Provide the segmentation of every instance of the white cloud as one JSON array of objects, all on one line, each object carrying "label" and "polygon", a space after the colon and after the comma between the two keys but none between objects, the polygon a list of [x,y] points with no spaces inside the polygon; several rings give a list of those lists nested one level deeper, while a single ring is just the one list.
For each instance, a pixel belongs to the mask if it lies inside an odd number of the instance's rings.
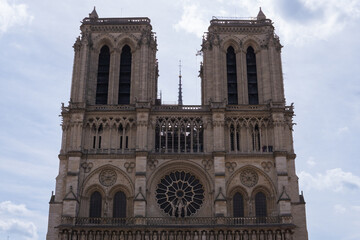
[{"label": "white cloud", "polygon": [[346,208],[344,206],[340,204],[336,204],[334,207],[334,209],[335,213],[342,214],[344,214],[346,212]]},{"label": "white cloud", "polygon": [[310,167],[312,167],[316,165],[315,158],[311,156],[311,157],[308,158],[307,163]]},{"label": "white cloud", "polygon": [[37,240],[38,238],[37,228],[35,224],[31,219],[38,217],[36,213],[27,209],[25,205],[21,204],[15,204],[9,201],[0,202],[0,232],[3,235],[17,237],[13,239],[30,240]]},{"label": "white cloud", "polygon": [[345,127],[342,127],[337,130],[337,134],[340,135],[349,131],[349,129],[346,125]]},{"label": "white cloud", "polygon": [[345,172],[340,168],[334,168],[336,169],[327,170],[325,174],[318,173],[315,175],[302,171],[299,175],[300,183],[301,186],[308,189],[325,190],[331,190],[337,192],[342,191],[346,189],[360,189],[360,177],[355,175],[350,172]]},{"label": "white cloud", "polygon": [[29,23],[33,20],[33,16],[31,16],[28,12],[28,6],[25,4],[17,4],[7,0],[0,0],[0,33],[4,33],[5,32],[10,28],[17,25],[25,25]]},{"label": "white cloud", "polygon": [[355,211],[360,212],[360,206],[351,206],[351,209]]},{"label": "white cloud", "polygon": [[341,31],[347,24],[355,19],[360,18],[360,1],[354,0],[300,0],[296,1],[276,0],[271,1],[265,0],[246,0],[240,1],[234,0],[226,1],[220,5],[225,9],[217,9],[209,1],[197,1],[197,5],[186,0],[182,1],[183,7],[183,13],[181,19],[175,26],[177,30],[182,29],[188,32],[201,36],[208,26],[209,17],[220,13],[232,17],[229,13],[239,10],[238,16],[243,17],[251,16],[255,17],[261,7],[266,16],[274,21],[278,32],[286,44],[291,44],[298,45],[316,39],[326,40],[331,36]]},{"label": "white cloud", "polygon": [[181,30],[182,29],[199,37],[201,37],[206,29],[208,25],[208,19],[205,19],[204,13],[202,9],[197,4],[191,3],[191,5],[188,1],[184,1],[183,9],[183,13],[181,19],[174,27],[177,31]]}]

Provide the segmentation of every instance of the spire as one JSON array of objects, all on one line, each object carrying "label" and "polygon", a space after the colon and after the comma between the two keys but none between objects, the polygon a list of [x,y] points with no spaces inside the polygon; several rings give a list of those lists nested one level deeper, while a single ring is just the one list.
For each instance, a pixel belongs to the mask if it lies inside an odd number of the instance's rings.
[{"label": "spire", "polygon": [[260,8],[259,12],[257,16],[257,20],[265,20],[266,18],[265,14],[262,12],[261,7]]},{"label": "spire", "polygon": [[179,106],[183,105],[182,96],[182,85],[181,81],[182,77],[181,72],[181,60],[179,60],[179,85],[178,100],[178,105],[181,105]]},{"label": "spire", "polygon": [[93,11],[89,14],[89,18],[92,18],[97,19],[98,18],[98,14],[97,14],[95,6],[94,7]]}]

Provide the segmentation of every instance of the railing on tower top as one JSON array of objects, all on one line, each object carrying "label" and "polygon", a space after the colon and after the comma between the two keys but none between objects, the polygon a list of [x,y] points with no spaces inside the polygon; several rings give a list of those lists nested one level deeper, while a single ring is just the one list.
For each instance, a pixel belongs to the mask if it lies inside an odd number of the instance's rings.
[{"label": "railing on tower top", "polygon": [[215,226],[221,225],[232,226],[242,226],[267,225],[292,224],[292,216],[271,216],[269,217],[238,217],[240,218],[232,217],[192,217],[182,218],[160,217],[141,217],[119,218],[96,218],[80,217],[76,218],[72,217],[62,217],[61,222],[62,226],[122,226],[168,226]]},{"label": "railing on tower top", "polygon": [[150,24],[150,19],[145,17],[141,18],[87,18],[83,19],[83,23],[86,24]]}]

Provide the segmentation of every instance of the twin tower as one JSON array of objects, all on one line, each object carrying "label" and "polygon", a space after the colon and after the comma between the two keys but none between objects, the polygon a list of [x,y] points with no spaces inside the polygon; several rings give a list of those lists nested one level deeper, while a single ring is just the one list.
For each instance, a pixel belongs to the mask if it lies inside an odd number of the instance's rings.
[{"label": "twin tower", "polygon": [[257,17],[244,20],[213,18],[202,42],[203,62],[200,67],[201,87],[201,105],[195,106],[177,105],[163,105],[157,97],[158,64],[156,59],[157,43],[149,18],[99,18],[95,10],[81,23],[81,35],[74,44],[75,51],[70,103],[62,108],[62,140],[59,173],[56,179],[56,190],[50,201],[48,240],[226,240],[306,240],[307,235],[304,198],[299,193],[292,136],[293,107],[285,104],[281,58],[281,46],[271,20],[267,19],[261,10]]}]

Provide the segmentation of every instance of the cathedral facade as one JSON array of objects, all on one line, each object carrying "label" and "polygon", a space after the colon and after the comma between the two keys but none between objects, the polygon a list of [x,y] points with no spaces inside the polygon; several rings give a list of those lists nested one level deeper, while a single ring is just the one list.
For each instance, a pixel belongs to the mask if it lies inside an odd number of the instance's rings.
[{"label": "cathedral facade", "polygon": [[200,67],[201,87],[201,105],[164,105],[157,97],[158,64],[156,59],[157,41],[148,18],[99,18],[95,10],[81,24],[81,35],[74,44],[74,60],[70,100],[68,106],[62,105],[62,140],[59,173],[56,179],[56,190],[50,201],[49,219],[47,240],[244,240],[304,240],[308,238],[307,234],[304,197],[299,193],[292,136],[293,107],[285,104],[281,59],[281,45],[272,23],[261,11],[255,19],[225,19],[213,18],[202,42],[203,62]]}]

